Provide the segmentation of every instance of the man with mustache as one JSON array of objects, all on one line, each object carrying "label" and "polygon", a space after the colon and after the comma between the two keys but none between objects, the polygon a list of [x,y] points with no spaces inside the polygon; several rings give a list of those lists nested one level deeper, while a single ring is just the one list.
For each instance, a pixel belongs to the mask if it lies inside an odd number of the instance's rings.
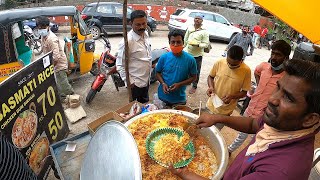
[{"label": "man with mustache", "polygon": [[[320,98],[320,64],[314,62],[297,59],[293,59],[284,62],[285,75],[277,82],[277,87],[269,99],[268,104],[263,117],[258,120],[248,117],[233,117],[217,115],[212,115],[204,113],[199,118],[196,123],[200,128],[209,127],[217,123],[222,123],[238,131],[249,133],[257,133],[255,137],[245,149],[241,151],[225,173],[223,179],[253,179],[265,180],[274,179],[292,179],[307,180],[309,176],[312,166],[314,146],[315,134],[319,132],[320,122],[320,108],[319,104]],[[180,169],[171,169],[171,171],[183,179],[191,179],[195,180],[206,179],[191,172],[186,168]]]},{"label": "man with mustache", "polygon": [[[136,100],[142,103],[145,103],[149,101],[149,96],[148,92],[149,88],[149,83],[152,66],[151,57],[151,46],[149,41],[149,37],[146,31],[147,25],[147,17],[145,12],[141,10],[136,10],[131,13],[131,21],[130,21],[132,28],[128,34],[129,56],[129,71],[130,85],[126,85],[131,88],[132,96],[133,100]],[[116,62],[116,66],[117,70],[120,74],[121,78],[126,82],[125,64],[125,49],[124,40],[122,40],[119,45],[118,54]]]},{"label": "man with mustache", "polygon": [[[243,116],[247,117],[251,117],[255,119],[259,118],[263,115],[264,111],[267,106],[268,100],[276,86],[276,82],[284,75],[283,62],[288,59],[291,51],[291,47],[288,43],[283,40],[279,40],[274,42],[271,48],[272,49],[271,54],[269,61],[271,63],[264,62],[257,66],[254,72],[255,77],[257,85],[255,92],[251,97],[250,103],[244,113]],[[245,140],[247,138],[248,134],[241,132],[239,132],[238,136],[228,148],[229,153],[233,152],[239,147],[240,147]]]},{"label": "man with mustache", "polygon": [[177,29],[175,29],[169,32],[168,36],[171,52],[164,54],[160,57],[156,67],[156,76],[160,83],[158,89],[158,93],[159,99],[165,102],[166,106],[172,107],[172,106],[180,104],[186,104],[186,95],[185,90],[187,85],[191,83],[196,79],[197,75],[197,67],[195,59],[189,54],[183,50],[184,39],[184,35],[182,31]]}]

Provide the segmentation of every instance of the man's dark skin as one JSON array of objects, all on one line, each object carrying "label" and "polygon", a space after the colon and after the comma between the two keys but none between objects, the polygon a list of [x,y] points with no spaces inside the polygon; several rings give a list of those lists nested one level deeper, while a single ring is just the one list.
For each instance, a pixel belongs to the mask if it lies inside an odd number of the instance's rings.
[{"label": "man's dark skin", "polygon": [[[272,49],[270,58],[269,60],[272,65],[276,67],[277,66],[281,65],[285,60],[289,59],[289,57],[286,57],[281,51],[277,50],[273,50]],[[272,69],[271,70],[273,75],[282,73],[284,70],[282,69],[278,71],[276,71]],[[259,84],[260,76],[256,74],[254,74],[256,81],[257,84]]]}]

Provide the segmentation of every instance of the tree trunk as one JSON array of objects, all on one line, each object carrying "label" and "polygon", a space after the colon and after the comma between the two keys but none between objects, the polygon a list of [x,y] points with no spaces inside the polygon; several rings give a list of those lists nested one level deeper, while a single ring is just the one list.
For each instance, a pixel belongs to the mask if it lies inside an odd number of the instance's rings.
[{"label": "tree trunk", "polygon": [[125,66],[126,78],[127,88],[129,100],[129,102],[133,101],[132,96],[131,89],[131,85],[129,77],[129,48],[128,44],[127,29],[127,0],[124,0],[123,7],[123,32],[125,47]]}]

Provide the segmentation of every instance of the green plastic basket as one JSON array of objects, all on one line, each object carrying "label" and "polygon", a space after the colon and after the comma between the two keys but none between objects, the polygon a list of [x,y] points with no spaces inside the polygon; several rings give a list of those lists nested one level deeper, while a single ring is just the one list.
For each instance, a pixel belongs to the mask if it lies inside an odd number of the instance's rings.
[{"label": "green plastic basket", "polygon": [[[156,129],[149,134],[146,139],[146,148],[148,155],[160,165],[164,167],[169,167],[169,165],[163,163],[157,160],[154,156],[154,146],[157,141],[163,136],[170,133],[175,134],[177,135],[179,139],[183,136],[184,132],[182,130],[175,128],[160,128]],[[174,168],[180,168],[186,166],[193,160],[195,153],[195,149],[193,143],[190,141],[185,147],[185,149],[191,153],[191,157],[189,159],[183,160],[180,161],[174,164],[173,165]]]}]

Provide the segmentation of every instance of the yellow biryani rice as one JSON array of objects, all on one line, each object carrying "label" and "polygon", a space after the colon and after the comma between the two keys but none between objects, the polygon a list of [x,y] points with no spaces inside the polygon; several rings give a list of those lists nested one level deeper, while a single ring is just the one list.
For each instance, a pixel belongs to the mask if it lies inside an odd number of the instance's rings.
[{"label": "yellow biryani rice", "polygon": [[[141,161],[143,179],[150,180],[163,179],[170,180],[174,180],[181,179],[174,175],[165,168],[161,166],[151,159],[147,153],[145,145],[145,140],[149,133],[158,128],[168,127],[179,128],[184,131],[188,126],[188,119],[181,115],[166,113],[159,113],[146,116],[139,119],[128,126],[129,130],[133,135],[137,143]],[[217,169],[217,165],[216,158],[214,154],[210,148],[206,140],[203,136],[198,133],[196,133],[193,139],[193,143],[195,147],[195,157],[188,166],[189,170],[194,172],[203,177],[212,178]]]},{"label": "yellow biryani rice", "polygon": [[190,139],[188,134],[184,132],[184,135],[179,139],[177,135],[175,134],[167,134],[162,137],[155,143],[154,147],[154,151],[155,159],[166,165],[173,164],[174,164],[182,160],[185,160],[191,158],[191,153],[183,148],[186,146]]}]

